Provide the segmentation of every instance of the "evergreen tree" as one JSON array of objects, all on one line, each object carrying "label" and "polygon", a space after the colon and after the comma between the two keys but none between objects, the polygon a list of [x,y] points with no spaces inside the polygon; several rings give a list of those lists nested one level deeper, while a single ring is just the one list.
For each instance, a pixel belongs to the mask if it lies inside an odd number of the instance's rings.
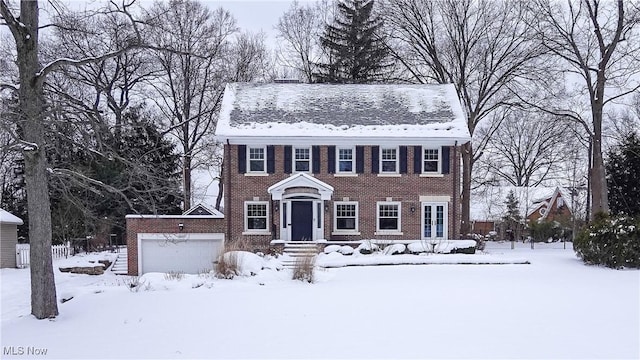
[{"label": "evergreen tree", "polygon": [[505,224],[507,230],[510,230],[514,237],[514,238],[518,238],[520,234],[520,229],[523,218],[520,214],[519,207],[519,202],[515,195],[512,189],[508,194],[506,199],[505,204],[507,208],[506,212],[503,216],[502,219]]},{"label": "evergreen tree", "polygon": [[321,37],[321,43],[328,57],[327,63],[318,64],[319,72],[316,76],[317,82],[349,83],[363,83],[382,80],[386,71],[391,65],[387,60],[388,52],[380,30],[383,24],[382,18],[372,15],[374,0],[339,0],[338,5],[338,11],[333,24],[326,25],[324,33]]},{"label": "evergreen tree", "polygon": [[611,149],[608,155],[608,162],[606,163],[607,179],[609,190],[609,204],[611,212],[615,214],[625,214],[633,216],[640,216],[640,139],[637,133],[630,132],[622,141],[618,146]]}]

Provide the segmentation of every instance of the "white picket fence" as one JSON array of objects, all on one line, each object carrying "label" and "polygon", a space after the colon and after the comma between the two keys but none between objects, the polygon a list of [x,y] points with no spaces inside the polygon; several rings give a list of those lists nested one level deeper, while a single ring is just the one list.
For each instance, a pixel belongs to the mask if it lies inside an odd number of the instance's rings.
[{"label": "white picket fence", "polygon": [[[29,267],[30,263],[30,244],[16,244],[16,262],[18,268],[24,268]],[[73,255],[71,246],[69,241],[65,244],[57,245],[52,245],[51,249],[52,253],[52,258],[55,259],[64,257],[65,259],[69,256]]]}]

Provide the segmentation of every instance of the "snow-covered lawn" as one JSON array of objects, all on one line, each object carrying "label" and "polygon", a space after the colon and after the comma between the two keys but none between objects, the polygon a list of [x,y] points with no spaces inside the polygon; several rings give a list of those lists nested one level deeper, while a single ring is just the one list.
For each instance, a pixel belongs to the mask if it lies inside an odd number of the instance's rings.
[{"label": "snow-covered lawn", "polygon": [[[116,276],[109,271],[99,277],[56,272],[58,299],[72,299],[59,305],[60,315],[54,320],[37,321],[29,315],[29,270],[1,269],[2,342],[3,358],[81,359],[106,358],[395,358],[599,358],[603,359],[640,358],[640,272],[636,270],[614,270],[583,265],[575,256],[570,243],[565,251],[560,243],[536,245],[535,251],[522,244],[510,251],[508,243],[489,243],[486,257],[510,259],[526,259],[532,264],[484,265],[434,265],[356,266],[317,270],[317,283],[311,284],[290,280],[290,271],[262,270],[256,276],[223,280],[207,275],[186,275],[180,280],[166,278],[166,274],[148,274],[140,279],[145,283],[137,293],[127,287],[128,277]],[[35,350],[46,351],[46,355],[34,355]],[[426,255],[444,258],[457,255]],[[55,261],[57,266],[71,260]],[[21,351],[32,355],[17,355]]]}]

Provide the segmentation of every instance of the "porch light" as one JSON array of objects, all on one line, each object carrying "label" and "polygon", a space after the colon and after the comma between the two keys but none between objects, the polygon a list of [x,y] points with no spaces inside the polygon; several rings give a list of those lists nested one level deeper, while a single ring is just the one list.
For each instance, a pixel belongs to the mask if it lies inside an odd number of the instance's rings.
[{"label": "porch light", "polygon": [[279,211],[279,202],[274,202],[274,211],[277,212]]},{"label": "porch light", "polygon": [[180,231],[183,231],[184,228],[184,224],[182,223],[180,223],[179,222],[178,227]]},{"label": "porch light", "polygon": [[412,205],[410,208],[411,213],[415,213],[416,209],[416,207]]}]

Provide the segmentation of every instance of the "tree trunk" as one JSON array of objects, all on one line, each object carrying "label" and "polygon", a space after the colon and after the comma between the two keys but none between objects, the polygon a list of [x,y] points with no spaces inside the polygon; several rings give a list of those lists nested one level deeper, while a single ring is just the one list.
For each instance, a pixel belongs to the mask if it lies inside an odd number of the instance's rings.
[{"label": "tree trunk", "polygon": [[183,211],[186,211],[191,208],[191,191],[192,193],[191,184],[191,173],[192,159],[191,155],[185,154],[183,164],[183,177],[184,195],[183,199],[184,207]]},{"label": "tree trunk", "polygon": [[463,169],[462,168],[463,177],[462,182],[461,205],[461,223],[460,232],[463,238],[467,235],[471,233],[470,212],[470,193],[471,189],[472,159],[472,144],[470,142],[461,146]]},{"label": "tree trunk", "polygon": [[609,214],[608,195],[605,170],[602,151],[602,126],[603,106],[596,100],[592,105],[592,112],[594,129],[593,144],[593,162],[590,177],[591,175],[592,195],[592,204],[591,219],[593,219],[598,213]]},{"label": "tree trunk", "polygon": [[52,264],[51,244],[52,237],[50,201],[48,186],[48,177],[44,128],[45,106],[43,95],[43,80],[36,75],[41,68],[38,56],[38,1],[22,0],[20,11],[20,20],[26,28],[23,38],[16,38],[17,57],[20,77],[19,100],[21,112],[19,122],[21,137],[26,142],[23,153],[25,164],[25,176],[29,222],[31,290],[31,312],[38,319],[52,318],[58,315],[55,282]]}]

